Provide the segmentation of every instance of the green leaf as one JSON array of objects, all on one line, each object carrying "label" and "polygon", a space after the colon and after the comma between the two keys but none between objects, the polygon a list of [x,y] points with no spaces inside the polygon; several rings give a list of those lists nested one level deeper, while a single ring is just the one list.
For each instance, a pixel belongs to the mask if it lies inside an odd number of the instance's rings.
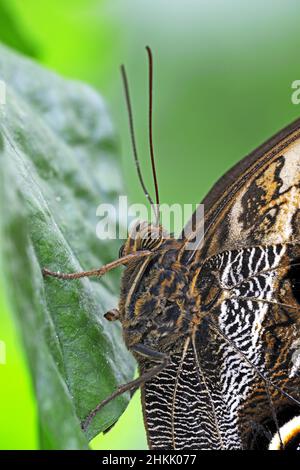
[{"label": "green leaf", "polygon": [[14,12],[11,4],[12,3],[8,4],[8,0],[0,0],[0,41],[17,50],[18,51],[23,53],[32,57],[37,57],[38,54],[36,46],[28,35],[23,30],[21,26],[16,18],[18,16],[16,12]]},{"label": "green leaf", "polygon": [[[89,87],[79,83],[65,80],[0,45],[0,80],[4,80],[7,86],[6,105],[1,107],[0,182],[0,257],[8,294],[17,324],[21,332],[31,371],[39,409],[41,447],[58,449],[87,448],[87,439],[80,429],[80,423],[97,404],[114,390],[118,384],[131,380],[135,363],[121,340],[120,327],[103,319],[103,313],[116,305],[119,285],[118,272],[95,282],[90,280],[64,281],[48,278],[44,281],[41,272],[42,267],[69,272],[100,266],[117,256],[119,241],[100,242],[96,235],[96,208],[102,202],[114,203],[122,188],[115,143],[115,135],[102,98]],[[129,399],[128,395],[114,400],[96,416],[86,434],[89,439],[113,424],[125,409]]]}]

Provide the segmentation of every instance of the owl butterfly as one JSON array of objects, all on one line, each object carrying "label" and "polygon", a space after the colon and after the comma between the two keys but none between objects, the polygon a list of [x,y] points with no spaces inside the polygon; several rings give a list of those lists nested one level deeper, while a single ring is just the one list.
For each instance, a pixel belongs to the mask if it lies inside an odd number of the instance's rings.
[{"label": "owl butterfly", "polygon": [[[106,314],[107,320],[119,320],[122,324],[125,343],[138,362],[140,374],[139,378],[119,388],[92,411],[85,421],[85,429],[104,405],[123,392],[141,387],[144,419],[150,449],[300,449],[300,143],[300,119],[245,158],[222,177],[204,199],[204,238],[196,249],[187,251],[188,237],[179,239],[165,235],[160,224],[139,223],[135,238],[130,234],[121,251],[119,259],[99,269],[83,273],[61,274],[44,269],[44,274],[64,279],[76,279],[86,276],[99,276],[119,265],[125,265],[118,308]],[[150,151],[156,196],[156,206],[159,210],[159,200],[152,144],[152,86],[153,68],[151,50],[147,48],[149,63],[149,129]],[[134,155],[140,180],[147,198],[153,203],[143,181],[137,156],[128,86],[124,67],[122,67]],[[203,219],[198,228],[203,230]]]}]

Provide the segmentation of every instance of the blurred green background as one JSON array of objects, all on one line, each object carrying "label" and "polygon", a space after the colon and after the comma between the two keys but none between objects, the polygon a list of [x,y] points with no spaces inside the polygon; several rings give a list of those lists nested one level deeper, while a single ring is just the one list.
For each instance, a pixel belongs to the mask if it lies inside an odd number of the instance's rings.
[{"label": "blurred green background", "polygon": [[[152,47],[155,58],[155,85],[154,96],[155,142],[161,198],[163,202],[195,203],[201,200],[214,182],[233,164],[284,126],[300,115],[300,107],[291,103],[291,83],[300,77],[300,4],[295,0],[254,0],[250,1],[240,0],[150,0],[0,0],[0,40],[63,75],[90,83],[98,89],[107,100],[119,135],[123,169],[130,199],[135,202],[144,202],[132,161],[127,122],[119,70],[120,63],[126,63],[131,87],[139,147],[146,179],[151,185],[147,140],[147,70],[144,46],[148,44]],[[29,374],[17,331],[12,323],[5,296],[5,279],[0,278],[0,340],[5,341],[7,365],[0,365],[0,449],[26,449],[37,448],[36,410]],[[137,394],[120,420],[108,434],[95,438],[91,446],[101,449],[146,449],[146,441],[138,395]]]}]

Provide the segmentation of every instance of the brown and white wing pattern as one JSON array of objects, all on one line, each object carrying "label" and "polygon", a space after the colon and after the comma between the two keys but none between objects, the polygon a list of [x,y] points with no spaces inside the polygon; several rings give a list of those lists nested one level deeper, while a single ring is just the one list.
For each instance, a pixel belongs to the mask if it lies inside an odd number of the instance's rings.
[{"label": "brown and white wing pattern", "polygon": [[267,447],[273,435],[300,411],[300,359],[300,161],[300,122],[299,120],[247,157],[222,178],[204,200],[205,210],[205,237],[198,249],[193,252],[185,249],[185,242],[177,258],[190,272],[190,285],[198,300],[197,327],[189,329],[187,349],[173,355],[169,366],[158,376],[144,386],[144,413],[150,447],[154,448],[177,449],[227,449]]},{"label": "brown and white wing pattern", "polygon": [[[159,449],[198,450],[221,449],[225,448],[236,449],[241,448],[241,443],[237,433],[233,429],[233,424],[231,420],[231,411],[224,403],[220,388],[216,385],[218,381],[216,364],[213,363],[217,355],[212,355],[209,361],[204,361],[200,366],[199,347],[201,352],[203,345],[198,344],[201,337],[197,336],[196,340],[190,341],[187,351],[173,355],[169,366],[152,380],[144,385],[143,392],[144,415],[150,448]],[[203,371],[202,366],[205,370],[205,376]],[[207,344],[208,349],[211,345]]]},{"label": "brown and white wing pattern", "polygon": [[214,255],[221,251],[254,246],[299,241],[300,235],[300,121],[296,121],[292,126],[281,132],[267,143],[244,159],[222,178],[203,201],[205,213],[204,228],[204,239],[201,250],[197,250],[191,258],[204,259]]},{"label": "brown and white wing pattern", "polygon": [[300,415],[300,362],[296,353],[300,346],[299,338],[300,324],[298,290],[300,283],[298,262],[300,253],[300,244],[276,244],[222,252],[204,263],[198,277],[199,295],[203,301],[203,319],[187,340],[181,352],[171,356],[171,361],[167,368],[143,387],[144,414],[150,446],[154,448],[173,449],[245,449],[258,446],[266,449],[278,427],[283,426],[290,416]]},{"label": "brown and white wing pattern", "polygon": [[210,326],[219,338],[217,349],[219,356],[218,366],[220,370],[221,386],[235,420],[243,449],[253,445],[253,430],[263,426],[276,432],[276,425],[282,426],[290,416],[300,415],[300,363],[299,359],[300,333],[300,308],[299,304],[300,268],[300,245],[295,243],[252,247],[223,252],[210,259],[203,265],[201,280],[199,278],[200,290],[205,300],[212,286],[218,293],[208,312],[207,320]]}]

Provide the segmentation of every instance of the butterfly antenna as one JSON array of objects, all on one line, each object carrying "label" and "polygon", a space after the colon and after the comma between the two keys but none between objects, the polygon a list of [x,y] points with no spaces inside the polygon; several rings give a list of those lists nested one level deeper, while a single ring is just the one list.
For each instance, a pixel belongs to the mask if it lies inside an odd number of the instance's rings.
[{"label": "butterfly antenna", "polygon": [[126,71],[124,65],[121,65],[121,71],[122,79],[124,87],[126,103],[127,107],[129,122],[130,132],[133,152],[134,160],[139,180],[146,198],[147,198],[152,206],[154,205],[153,201],[145,185],[141,170],[138,156],[135,136],[132,110],[130,96],[128,83]]},{"label": "butterfly antenna", "polygon": [[153,137],[153,59],[152,52],[149,46],[146,46],[146,50],[148,55],[149,73],[149,132],[149,139],[150,153],[152,169],[153,179],[155,188],[156,208],[156,221],[159,225],[159,194],[157,176],[155,162],[154,154]]}]

